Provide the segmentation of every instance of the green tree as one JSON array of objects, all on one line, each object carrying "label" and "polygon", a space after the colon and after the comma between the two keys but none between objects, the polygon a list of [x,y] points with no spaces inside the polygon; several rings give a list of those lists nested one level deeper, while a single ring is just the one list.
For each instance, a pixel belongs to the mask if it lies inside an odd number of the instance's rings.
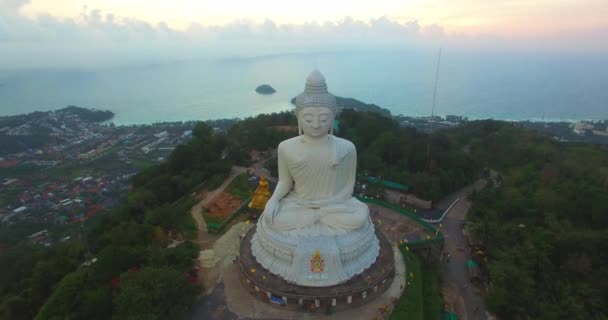
[{"label": "green tree", "polygon": [[134,267],[138,267],[144,260],[144,250],[136,247],[118,246],[106,246],[98,255],[97,261],[93,266],[93,274],[96,280],[109,285],[111,279],[118,276],[124,271]]},{"label": "green tree", "polygon": [[137,272],[127,272],[121,276],[121,285],[119,293],[115,296],[114,301],[116,308],[115,319],[176,319],[181,318],[190,305],[193,303],[199,290],[196,286],[191,285],[187,283],[185,275],[171,268],[144,268]]},{"label": "green tree", "polygon": [[39,313],[37,314],[35,319],[64,319],[68,315],[72,314],[74,307],[79,301],[79,297],[85,285],[86,277],[84,272],[77,271],[69,274],[63,278],[48,300],[41,309]]},{"label": "green tree", "polygon": [[90,289],[83,292],[80,299],[81,301],[78,312],[79,316],[74,318],[92,319],[99,320],[110,319],[112,316],[113,308],[111,287],[108,285],[101,285],[101,286]]},{"label": "green tree", "polygon": [[156,226],[160,226],[167,230],[170,230],[178,226],[182,218],[181,218],[185,213],[178,210],[172,205],[168,204],[165,204],[147,211],[145,217],[145,222],[152,225]]},{"label": "green tree", "polygon": [[27,300],[20,296],[16,295],[7,295],[2,297],[0,305],[0,317],[3,319],[25,319],[31,319],[34,314],[35,310],[32,309]]}]

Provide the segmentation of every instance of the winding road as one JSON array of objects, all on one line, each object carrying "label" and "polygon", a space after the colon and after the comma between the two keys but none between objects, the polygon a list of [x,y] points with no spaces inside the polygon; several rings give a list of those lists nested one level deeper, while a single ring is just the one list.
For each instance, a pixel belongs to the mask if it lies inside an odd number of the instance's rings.
[{"label": "winding road", "polygon": [[451,256],[441,267],[443,278],[443,288],[442,290],[447,307],[457,314],[458,318],[466,320],[488,319],[482,296],[482,292],[470,283],[466,264],[469,257],[466,247],[466,242],[463,231],[465,217],[470,208],[470,203],[466,197],[474,190],[481,190],[487,183],[483,179],[445,198],[450,200],[456,198],[462,199],[455,204],[441,223],[436,225],[443,233],[445,237],[445,244],[444,251]]}]

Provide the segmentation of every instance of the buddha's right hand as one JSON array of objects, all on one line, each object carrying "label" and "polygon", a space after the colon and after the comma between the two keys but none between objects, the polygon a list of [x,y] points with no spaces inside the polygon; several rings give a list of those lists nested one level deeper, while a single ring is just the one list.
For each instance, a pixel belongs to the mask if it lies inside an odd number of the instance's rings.
[{"label": "buddha's right hand", "polygon": [[274,219],[278,213],[279,205],[279,201],[271,198],[266,204],[265,208],[262,214],[267,224],[273,224]]}]

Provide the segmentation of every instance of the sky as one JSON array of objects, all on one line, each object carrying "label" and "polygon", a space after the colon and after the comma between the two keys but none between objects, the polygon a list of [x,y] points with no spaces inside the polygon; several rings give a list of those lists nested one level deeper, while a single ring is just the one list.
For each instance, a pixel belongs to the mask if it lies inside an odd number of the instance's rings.
[{"label": "sky", "polygon": [[591,53],[608,53],[608,0],[309,0],[303,1],[267,0],[0,0],[0,68],[103,65],[162,59],[186,59],[204,56],[232,55],[243,56],[281,53],[383,48],[387,49],[448,47],[466,50],[525,50],[553,52],[569,51]]}]

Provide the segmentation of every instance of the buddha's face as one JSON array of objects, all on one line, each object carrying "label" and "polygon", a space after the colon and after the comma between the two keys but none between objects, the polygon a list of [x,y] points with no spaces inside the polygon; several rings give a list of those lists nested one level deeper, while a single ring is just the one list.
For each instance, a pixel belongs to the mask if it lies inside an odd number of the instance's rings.
[{"label": "buddha's face", "polygon": [[300,111],[298,119],[299,123],[304,135],[315,138],[321,137],[327,135],[332,126],[335,115],[331,109],[322,107],[308,107]]}]

